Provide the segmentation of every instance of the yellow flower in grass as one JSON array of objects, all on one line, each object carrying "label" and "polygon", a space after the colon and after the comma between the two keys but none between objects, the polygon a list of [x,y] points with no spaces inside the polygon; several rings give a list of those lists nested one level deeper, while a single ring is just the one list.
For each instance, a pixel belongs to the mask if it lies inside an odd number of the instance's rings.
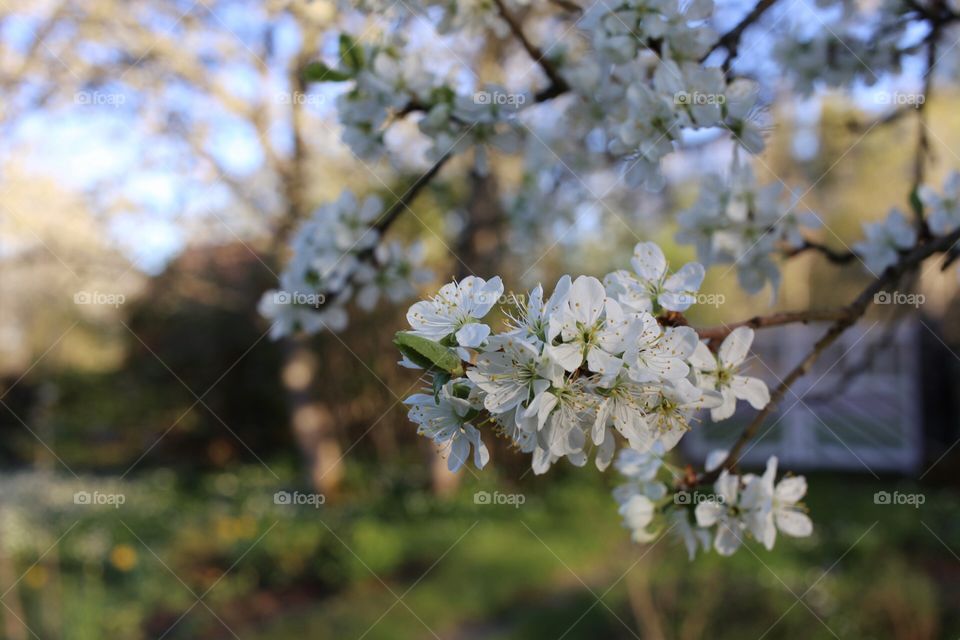
[{"label": "yellow flower in grass", "polygon": [[46,585],[49,575],[46,567],[38,565],[33,565],[27,572],[24,577],[24,582],[30,589],[39,589]]},{"label": "yellow flower in grass", "polygon": [[111,564],[117,569],[124,572],[129,571],[136,566],[138,557],[135,549],[129,545],[125,544],[118,544],[111,550],[110,557]]}]

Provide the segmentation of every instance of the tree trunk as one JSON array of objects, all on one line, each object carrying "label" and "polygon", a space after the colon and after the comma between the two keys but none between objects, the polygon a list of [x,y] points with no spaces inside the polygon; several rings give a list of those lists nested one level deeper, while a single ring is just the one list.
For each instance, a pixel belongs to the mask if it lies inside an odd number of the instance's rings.
[{"label": "tree trunk", "polygon": [[319,363],[306,337],[292,337],[285,341],[286,356],[282,373],[283,385],[287,392],[289,413],[295,439],[308,464],[311,482],[317,491],[327,495],[336,494],[344,474],[342,449],[338,440],[334,415],[325,404],[317,399],[315,391],[319,383],[318,377]]},{"label": "tree trunk", "polygon": [[[342,449],[337,438],[335,417],[329,407],[316,396],[319,364],[307,338],[302,336],[285,338],[284,345],[285,356],[281,374],[286,393],[292,431],[300,449],[309,466],[309,475],[314,488],[325,495],[336,493],[344,474]],[[317,30],[313,25],[304,35],[304,45],[290,67],[289,85],[293,92],[289,101],[292,133],[293,152],[289,163],[281,173],[286,206],[286,215],[282,216],[275,231],[276,242],[272,251],[273,264],[279,264],[283,245],[296,225],[308,215],[310,206],[306,182],[306,167],[309,157],[305,136],[308,124],[301,97],[308,89],[303,73],[304,68],[316,54]]]}]

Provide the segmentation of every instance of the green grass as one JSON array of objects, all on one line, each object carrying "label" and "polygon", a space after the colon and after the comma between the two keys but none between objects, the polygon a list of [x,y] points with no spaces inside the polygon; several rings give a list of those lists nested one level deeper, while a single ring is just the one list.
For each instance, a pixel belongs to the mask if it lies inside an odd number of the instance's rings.
[{"label": "green grass", "polygon": [[[276,482],[255,467],[185,483],[161,474],[138,481],[123,509],[43,516],[48,530],[61,531],[78,522],[50,555],[16,589],[31,625],[45,636],[83,640],[107,637],[157,638],[188,610],[166,638],[232,638],[218,618],[245,640],[298,640],[304,637],[389,639],[424,638],[493,639],[666,637],[671,638],[834,638],[939,638],[960,636],[960,562],[952,553],[960,552],[957,492],[862,476],[818,475],[810,478],[809,506],[817,529],[811,539],[780,538],[772,553],[753,543],[729,559],[706,553],[691,564],[681,546],[669,537],[649,547],[632,544],[620,523],[606,483],[613,479],[588,469],[558,472],[549,478],[526,478],[516,489],[492,473],[481,474],[482,484],[470,477],[455,496],[440,500],[423,491],[424,479],[400,468],[354,469],[343,495],[319,508],[276,508],[271,501]],[[924,493],[923,506],[874,504],[874,492],[881,490]],[[473,495],[478,490],[524,493],[523,506],[474,504]],[[17,553],[18,573],[27,569],[50,542],[38,535],[35,547]],[[118,548],[135,553],[125,564]],[[209,590],[201,605],[193,597]]]},{"label": "green grass", "polygon": [[[313,603],[262,629],[257,638],[286,638],[298,633],[319,634],[334,628],[338,638],[425,638],[436,632],[440,637],[509,639],[532,638],[628,638],[659,628],[667,637],[770,638],[926,638],[957,636],[960,623],[954,603],[960,586],[960,564],[940,542],[960,538],[957,522],[951,515],[958,506],[956,493],[925,490],[928,502],[920,508],[874,504],[873,493],[880,487],[892,490],[895,484],[837,475],[812,477],[809,504],[818,528],[813,538],[802,540],[781,538],[772,553],[754,544],[728,560],[709,553],[691,564],[682,550],[667,539],[651,549],[628,544],[602,488],[589,482],[576,487],[575,480],[514,512],[506,510],[476,515],[478,524],[448,516],[422,523],[419,528],[447,530],[442,541],[430,536],[436,566],[419,567],[383,584],[372,576],[326,602]],[[405,597],[399,605],[391,592]],[[416,537],[417,525],[408,532]]]}]

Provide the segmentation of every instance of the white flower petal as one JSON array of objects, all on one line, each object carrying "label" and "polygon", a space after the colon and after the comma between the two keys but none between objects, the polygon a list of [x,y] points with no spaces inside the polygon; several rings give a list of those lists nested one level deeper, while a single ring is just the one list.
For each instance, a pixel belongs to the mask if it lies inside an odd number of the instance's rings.
[{"label": "white flower petal", "polygon": [[714,526],[726,509],[719,502],[709,501],[707,502],[702,502],[695,507],[695,515],[698,526],[703,527],[707,527]]},{"label": "white flower petal", "polygon": [[737,327],[724,339],[718,351],[718,356],[722,364],[728,368],[734,368],[739,366],[746,358],[748,354],[754,338],[754,329],[747,327]]},{"label": "white flower petal", "polygon": [[741,535],[733,530],[727,523],[721,522],[718,526],[717,533],[714,540],[714,548],[721,556],[731,556],[739,547],[741,543]]},{"label": "white flower petal", "polygon": [[776,486],[774,496],[777,502],[783,504],[794,504],[804,497],[807,491],[807,484],[806,479],[802,476],[795,476],[782,479]]},{"label": "white flower petal", "polygon": [[464,347],[475,348],[480,346],[489,335],[491,331],[490,326],[480,323],[467,323],[456,332],[456,336],[458,344]]},{"label": "white flower petal", "polygon": [[737,398],[745,400],[755,409],[762,409],[767,406],[770,400],[770,396],[769,389],[763,381],[757,378],[741,376],[734,376],[731,381],[730,389]]},{"label": "white flower petal", "polygon": [[705,471],[709,473],[717,469],[725,462],[729,455],[728,450],[722,449],[712,451],[707,455],[705,463]]},{"label": "white flower petal", "polygon": [[638,243],[634,249],[634,255],[631,261],[631,264],[637,274],[647,281],[657,282],[662,278],[666,271],[667,266],[665,257],[659,246],[655,242]]},{"label": "white flower petal", "polygon": [[790,509],[780,509],[775,512],[775,519],[777,528],[786,535],[794,537],[806,537],[811,535],[813,530],[812,521],[806,514],[796,510]]}]

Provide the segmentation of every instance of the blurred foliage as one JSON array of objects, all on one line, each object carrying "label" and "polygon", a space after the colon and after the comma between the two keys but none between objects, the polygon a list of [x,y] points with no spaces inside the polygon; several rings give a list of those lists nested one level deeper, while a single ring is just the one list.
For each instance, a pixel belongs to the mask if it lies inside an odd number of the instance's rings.
[{"label": "blurred foliage", "polygon": [[[393,464],[353,469],[341,496],[320,506],[274,504],[275,490],[297,490],[293,468],[273,467],[284,480],[279,483],[260,465],[209,474],[199,483],[160,469],[127,482],[89,477],[70,482],[37,472],[3,477],[4,496],[0,504],[2,550],[24,576],[17,586],[29,623],[41,637],[132,639],[157,637],[171,628],[168,638],[232,638],[225,625],[244,638],[344,637],[417,638],[432,636],[460,638],[610,638],[651,637],[656,629],[671,638],[805,637],[912,638],[955,637],[960,630],[960,572],[956,563],[943,563],[945,545],[960,538],[955,514],[960,505],[956,493],[901,482],[899,491],[923,492],[927,501],[919,508],[874,504],[873,493],[892,484],[844,476],[813,476],[808,502],[818,527],[812,539],[781,539],[773,553],[754,544],[728,560],[711,553],[690,564],[684,550],[669,537],[650,547],[633,546],[619,523],[603,475],[561,471],[553,483],[531,478],[513,490],[493,474],[466,481],[457,495],[441,501],[424,490],[428,478],[410,476],[411,462],[399,459]],[[474,504],[475,491],[523,492],[522,506]],[[126,496],[119,507],[73,504],[78,489]]]}]

